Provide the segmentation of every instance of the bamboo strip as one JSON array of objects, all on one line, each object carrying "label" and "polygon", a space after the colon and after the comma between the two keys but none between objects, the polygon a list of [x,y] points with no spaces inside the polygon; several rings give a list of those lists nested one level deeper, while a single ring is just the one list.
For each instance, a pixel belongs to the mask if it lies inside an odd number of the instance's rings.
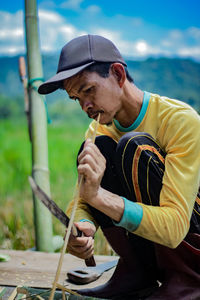
[{"label": "bamboo strip", "polygon": [[61,289],[61,290],[69,293],[73,295],[80,296],[80,294],[79,294],[76,292],[75,292],[70,289],[66,288],[66,287],[58,283],[56,284],[57,288]]},{"label": "bamboo strip", "polygon": [[14,300],[17,294],[17,287],[16,287],[11,294],[8,299],[9,300]]},{"label": "bamboo strip", "polygon": [[66,300],[65,293],[64,289],[63,291],[62,289],[62,300]]},{"label": "bamboo strip", "polygon": [[[64,243],[60,257],[55,277],[52,288],[49,300],[53,300],[57,284],[60,274],[63,261],[64,255],[65,254],[69,238],[73,224],[74,217],[78,202],[80,190],[82,185],[83,180],[83,176],[81,176],[80,179],[79,183],[75,189],[74,204],[70,218],[70,221],[68,227],[67,233],[65,238]],[[91,138],[93,143],[95,142],[95,141],[97,130],[99,124],[100,116],[100,112],[98,116],[93,134]]]},{"label": "bamboo strip", "polygon": [[6,293],[7,288],[5,287],[0,287],[0,300],[2,300],[3,295]]},{"label": "bamboo strip", "polygon": [[38,295],[35,297],[38,298],[39,300],[43,300],[45,299]]}]

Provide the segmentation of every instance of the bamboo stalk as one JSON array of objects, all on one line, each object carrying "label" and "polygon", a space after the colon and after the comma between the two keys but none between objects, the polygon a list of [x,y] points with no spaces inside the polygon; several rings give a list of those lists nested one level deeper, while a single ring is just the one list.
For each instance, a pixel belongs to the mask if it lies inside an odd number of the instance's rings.
[{"label": "bamboo stalk", "polygon": [[[32,176],[42,189],[50,196],[50,184],[49,180],[48,157],[47,121],[45,106],[43,100],[36,90],[30,84],[29,92],[31,124],[32,142]],[[24,0],[25,4],[25,16],[26,42],[27,54],[28,76],[29,82],[34,79],[34,86],[37,87],[41,84],[43,75],[39,42],[38,26],[37,5],[37,0]],[[36,249],[40,251],[53,252],[53,237],[52,216],[46,207],[33,195],[34,222],[36,241]]]},{"label": "bamboo stalk", "polygon": [[[82,184],[83,180],[83,176],[80,176],[80,180],[78,185],[76,186],[74,198],[74,204],[70,218],[70,220],[66,236],[64,242],[64,243],[60,257],[56,273],[52,288],[49,300],[53,300],[57,284],[60,274],[64,256],[68,243],[69,238],[73,224],[75,213],[77,207],[80,191]],[[96,123],[94,131],[91,138],[93,143],[95,142],[95,141],[97,130],[99,123],[100,118],[100,114],[99,112]]]}]

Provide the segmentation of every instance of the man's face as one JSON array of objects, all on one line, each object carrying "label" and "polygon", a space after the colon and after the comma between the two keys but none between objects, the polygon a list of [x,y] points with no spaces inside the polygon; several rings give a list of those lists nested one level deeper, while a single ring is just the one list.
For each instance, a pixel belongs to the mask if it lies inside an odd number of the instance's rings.
[{"label": "man's face", "polygon": [[90,72],[84,71],[64,81],[64,87],[68,94],[70,98],[74,100],[78,100],[83,111],[87,113],[89,118],[97,119],[98,114],[101,113],[100,120],[100,124],[110,124],[120,109],[121,106],[120,97],[121,90],[114,75],[111,73],[108,78],[104,78],[100,76],[95,72]]}]

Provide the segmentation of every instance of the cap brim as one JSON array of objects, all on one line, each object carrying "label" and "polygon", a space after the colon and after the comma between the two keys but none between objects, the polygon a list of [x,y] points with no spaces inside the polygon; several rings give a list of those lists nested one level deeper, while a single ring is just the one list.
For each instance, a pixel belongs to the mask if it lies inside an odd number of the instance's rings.
[{"label": "cap brim", "polygon": [[75,75],[84,69],[88,66],[92,64],[94,64],[94,62],[89,62],[91,63],[88,63],[79,67],[78,67],[68,70],[63,71],[58,73],[45,82],[39,86],[38,91],[41,94],[47,94],[51,93],[55,91],[61,87],[61,83],[62,81]]}]

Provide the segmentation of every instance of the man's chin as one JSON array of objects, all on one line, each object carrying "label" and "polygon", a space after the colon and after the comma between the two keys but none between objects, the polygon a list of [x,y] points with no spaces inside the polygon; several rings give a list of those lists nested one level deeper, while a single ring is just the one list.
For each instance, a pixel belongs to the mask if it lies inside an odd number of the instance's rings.
[{"label": "man's chin", "polygon": [[110,121],[106,120],[104,121],[100,119],[100,124],[108,126],[111,126],[113,122],[112,120],[108,120]]},{"label": "man's chin", "polygon": [[107,124],[106,122],[106,126],[112,126],[112,122],[108,122]]}]

